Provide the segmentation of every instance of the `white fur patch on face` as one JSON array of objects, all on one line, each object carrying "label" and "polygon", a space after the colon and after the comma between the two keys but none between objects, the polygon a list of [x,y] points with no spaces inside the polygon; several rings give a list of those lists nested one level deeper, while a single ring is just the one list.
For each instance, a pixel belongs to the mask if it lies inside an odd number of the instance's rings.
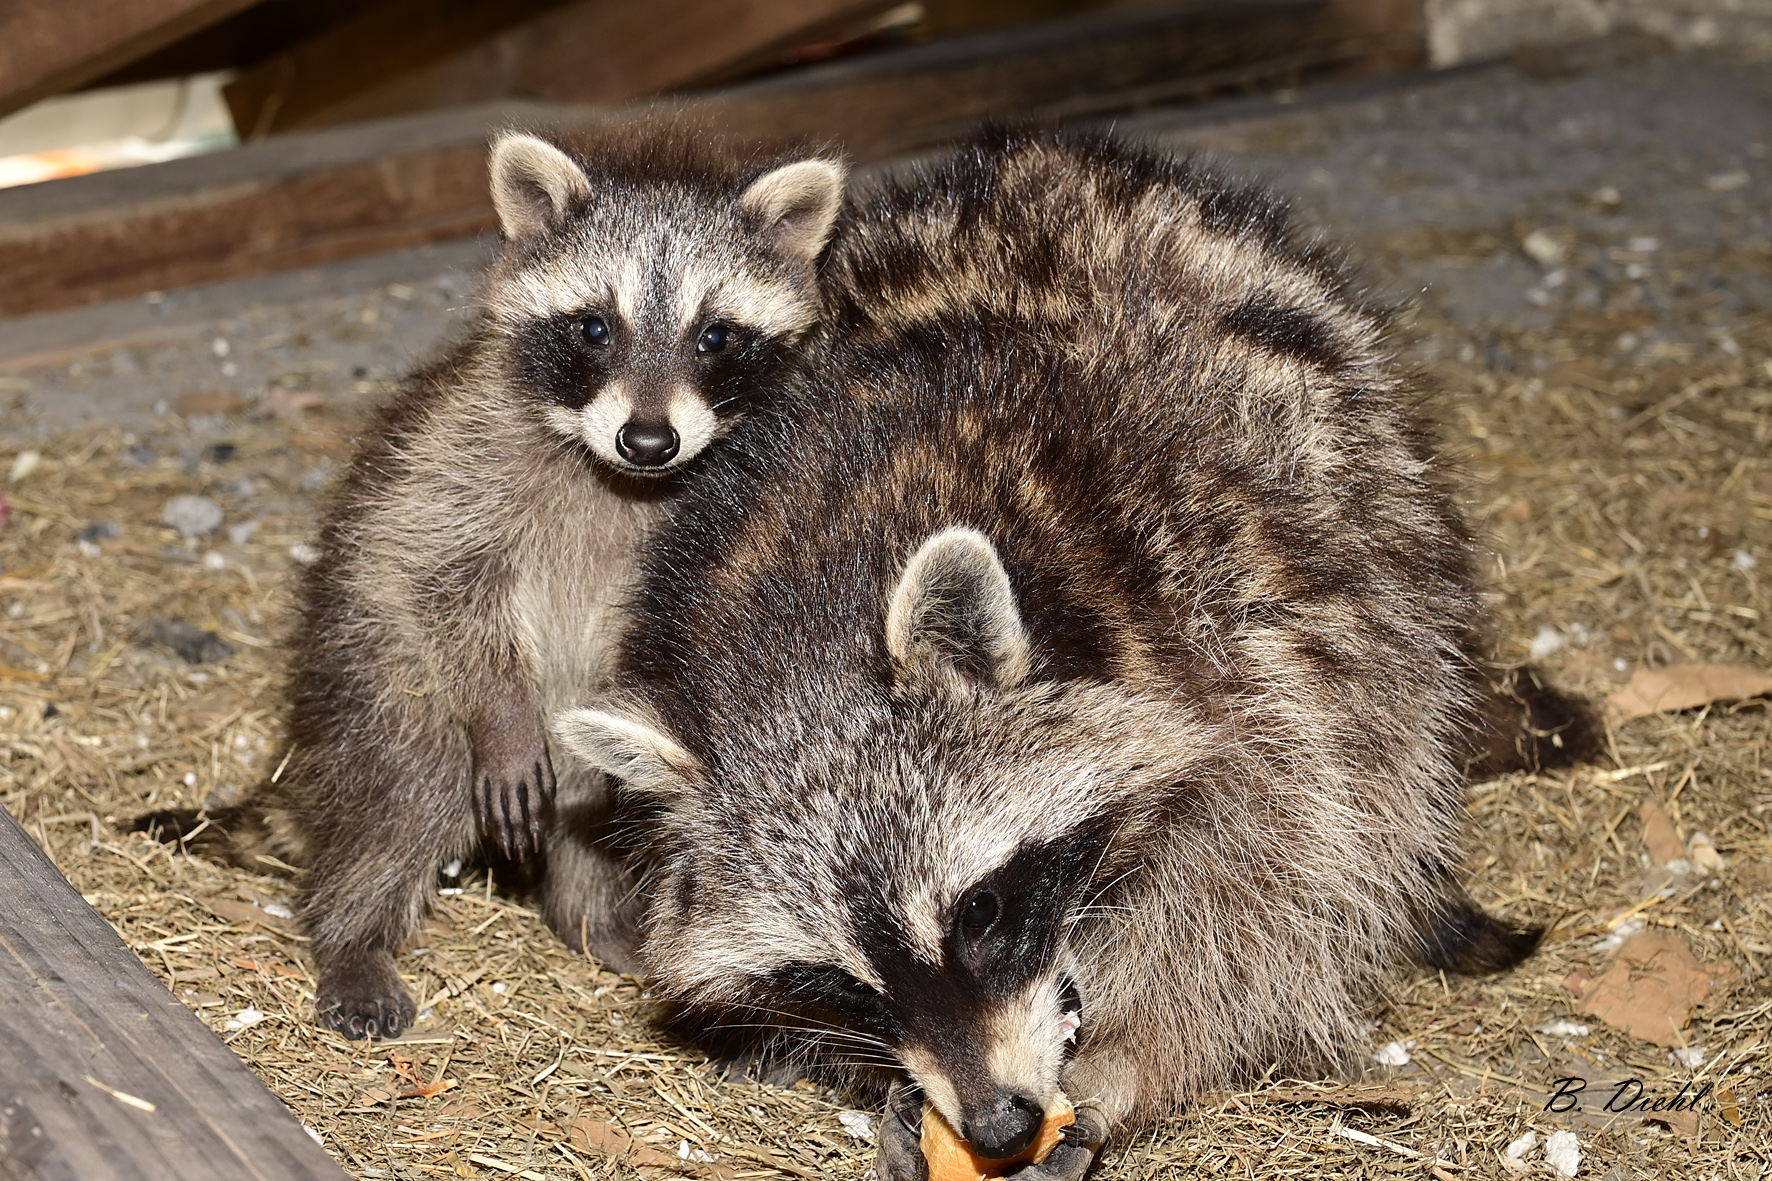
[{"label": "white fur patch on face", "polygon": [[964,1126],[964,1114],[956,1089],[934,1054],[918,1046],[905,1046],[898,1049],[898,1056],[915,1083],[920,1087],[929,1101],[954,1129]]},{"label": "white fur patch on face", "polygon": [[988,1044],[986,1065],[994,1082],[1001,1088],[1038,1099],[1047,1108],[1059,1090],[1059,1076],[1065,1042],[1076,1033],[1077,1023],[1062,1012],[1055,980],[1048,976],[1037,981],[1021,994],[996,1008],[985,1021]]},{"label": "white fur patch on face", "polygon": [[762,280],[748,282],[725,275],[684,274],[676,293],[676,309],[680,330],[685,336],[706,321],[723,320],[767,336],[796,339],[816,323],[819,311],[802,290],[792,284]]},{"label": "white fur patch on face", "polygon": [[644,286],[644,275],[638,260],[628,256],[615,260],[594,260],[581,256],[580,252],[569,250],[532,265],[514,275],[498,295],[492,310],[501,318],[511,322],[546,319],[559,315],[579,313],[588,307],[613,308],[623,324],[634,324]]},{"label": "white fur patch on face", "polygon": [[670,423],[680,439],[678,453],[667,467],[675,467],[687,463],[709,445],[720,432],[720,421],[705,400],[693,389],[680,386],[673,394],[667,408]]},{"label": "white fur patch on face", "polygon": [[600,459],[619,469],[632,469],[633,465],[622,459],[616,449],[616,437],[631,413],[631,401],[625,388],[617,381],[609,385],[581,409],[575,410],[560,406],[550,406],[545,415],[547,423],[560,434],[586,444]]}]

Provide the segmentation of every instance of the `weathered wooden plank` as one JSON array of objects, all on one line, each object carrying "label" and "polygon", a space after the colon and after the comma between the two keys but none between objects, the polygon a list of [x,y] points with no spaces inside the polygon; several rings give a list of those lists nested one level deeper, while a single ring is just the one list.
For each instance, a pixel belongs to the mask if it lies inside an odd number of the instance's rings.
[{"label": "weathered wooden plank", "polygon": [[98,78],[251,5],[256,0],[86,0],[60,4],[28,1],[0,5],[0,117],[38,100]]},{"label": "weathered wooden plank", "polygon": [[1365,12],[1402,0],[1220,0],[1155,10],[1134,10],[999,30],[800,69],[685,98],[618,108],[541,104],[490,104],[283,136],[216,155],[0,191],[0,315],[17,315],[477,234],[493,225],[484,169],[485,138],[499,126],[551,127],[569,138],[593,128],[683,118],[748,139],[802,138],[839,145],[864,162],[931,144],[984,116],[1063,118],[1237,90],[1265,82],[1359,72],[1370,60],[1420,45],[1387,29],[1363,28],[1345,17],[1351,5]]},{"label": "weathered wooden plank", "polygon": [[609,106],[688,85],[774,51],[814,39],[825,29],[889,6],[889,0],[643,0],[406,0],[389,0],[242,73],[224,91],[242,137],[324,126],[409,112],[511,98]]},{"label": "weathered wooden plank", "polygon": [[6,905],[0,908],[0,1177],[10,1181],[330,1181],[346,1176],[282,1103],[183,1005],[153,977],[101,916],[85,903],[15,820],[0,808],[0,875],[7,883]]},{"label": "weathered wooden plank", "polygon": [[602,115],[513,104],[451,111],[287,137],[212,155],[0,191],[0,316],[39,311],[479,234],[493,225],[484,163],[486,137],[494,127],[516,125],[572,126],[578,119]]}]

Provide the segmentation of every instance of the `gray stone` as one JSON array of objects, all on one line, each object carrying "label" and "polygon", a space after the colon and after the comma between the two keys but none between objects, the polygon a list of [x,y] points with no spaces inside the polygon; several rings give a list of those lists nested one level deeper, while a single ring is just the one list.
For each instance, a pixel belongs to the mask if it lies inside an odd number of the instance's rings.
[{"label": "gray stone", "polygon": [[162,521],[188,538],[211,534],[220,528],[224,520],[224,512],[220,505],[207,497],[185,494],[172,498],[165,507],[162,514]]}]

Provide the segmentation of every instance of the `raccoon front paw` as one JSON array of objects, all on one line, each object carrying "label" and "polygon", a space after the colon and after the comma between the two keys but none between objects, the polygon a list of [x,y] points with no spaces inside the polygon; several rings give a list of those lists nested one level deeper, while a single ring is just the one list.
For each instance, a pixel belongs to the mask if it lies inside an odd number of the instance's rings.
[{"label": "raccoon front paw", "polygon": [[316,994],[317,1013],[322,1024],[352,1040],[396,1037],[411,1026],[416,1016],[416,1004],[399,979],[391,957],[384,954],[385,963],[363,962],[322,970]]},{"label": "raccoon front paw", "polygon": [[530,757],[507,757],[476,761],[474,795],[479,826],[484,836],[493,841],[506,859],[518,861],[528,860],[540,852],[544,828],[552,807],[556,784],[549,757],[543,748]]},{"label": "raccoon front paw", "polygon": [[1028,1166],[1015,1174],[1017,1181],[1080,1181],[1096,1159],[1105,1141],[1105,1122],[1099,1112],[1086,1107],[1076,1109],[1074,1122],[1063,1129],[1063,1138],[1039,1164]]},{"label": "raccoon front paw", "polygon": [[929,1181],[928,1166],[920,1144],[923,1110],[923,1095],[919,1089],[912,1087],[898,1087],[890,1094],[880,1122],[876,1171],[879,1181]]}]

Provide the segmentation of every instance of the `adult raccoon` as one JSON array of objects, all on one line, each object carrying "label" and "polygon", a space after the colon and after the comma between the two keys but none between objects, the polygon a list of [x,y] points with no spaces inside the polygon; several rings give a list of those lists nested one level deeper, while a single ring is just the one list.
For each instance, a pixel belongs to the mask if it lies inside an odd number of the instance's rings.
[{"label": "adult raccoon", "polygon": [[[1477,910],[1456,875],[1464,761],[1492,739],[1483,672],[1469,651],[1482,612],[1464,531],[1425,423],[1384,348],[1385,323],[1326,250],[1300,242],[1280,201],[1187,164],[1098,137],[999,133],[860,196],[830,263],[830,347],[786,414],[753,417],[705,468],[648,560],[611,696],[557,719],[563,746],[649,801],[644,959],[659,993],[719,1014],[796,1014],[867,1056],[888,1049],[922,1094],[985,1158],[1015,1157],[1065,1092],[1079,1113],[1063,1144],[1022,1178],[1081,1177],[1102,1144],[1202,1092],[1280,1070],[1326,1072],[1358,1058],[1363,1014],[1400,960],[1492,969],[1518,961],[1537,941]],[[1524,753],[1551,761],[1579,754],[1579,707],[1547,690],[1531,694],[1541,731]],[[901,1091],[882,1130],[881,1176],[919,1176],[916,1092]]]},{"label": "adult raccoon", "polygon": [[[506,134],[492,147],[490,182],[506,244],[484,285],[482,314],[457,348],[409,378],[368,430],[320,526],[320,559],[301,577],[283,767],[238,805],[214,811],[192,845],[258,869],[263,855],[306,868],[302,912],[319,970],[317,1005],[322,1021],[348,1036],[395,1036],[413,1020],[414,1003],[396,974],[393,953],[414,932],[439,865],[489,838],[507,858],[538,853],[557,787],[545,718],[597,688],[609,667],[631,575],[669,507],[677,474],[745,413],[768,402],[822,311],[817,266],[841,205],[845,168],[834,160],[726,157],[684,134],[610,143],[579,157],[530,135]],[[606,845],[610,806],[603,776],[585,770],[561,776],[542,907],[559,936],[617,967],[629,967],[633,883]],[[199,813],[149,814],[135,823],[173,840],[198,828]]]}]

